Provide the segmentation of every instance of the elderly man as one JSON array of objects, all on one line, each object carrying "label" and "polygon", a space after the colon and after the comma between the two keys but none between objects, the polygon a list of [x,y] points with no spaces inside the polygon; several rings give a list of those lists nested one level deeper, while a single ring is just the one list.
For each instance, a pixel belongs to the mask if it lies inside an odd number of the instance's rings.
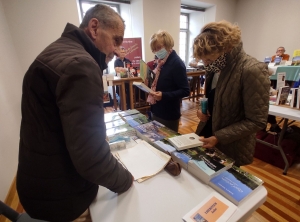
[{"label": "elderly man", "polygon": [[278,48],[275,55],[272,56],[272,58],[271,62],[275,62],[274,61],[277,56],[282,57],[282,60],[284,60],[288,61],[290,56],[291,55],[285,54],[284,55],[285,51],[285,48],[281,46],[281,47]]},{"label": "elderly man", "polygon": [[99,4],[87,11],[79,28],[71,24],[67,24],[60,38],[51,44],[38,55],[29,68],[23,79],[22,110],[22,117],[20,137],[19,160],[17,175],[17,189],[21,203],[26,211],[31,217],[48,221],[73,221],[81,215],[85,216],[84,221],[90,220],[88,208],[97,195],[99,184],[117,193],[126,192],[132,185],[133,177],[112,155],[106,139],[106,130],[104,120],[102,71],[107,68],[107,64],[113,57],[122,43],[125,29],[123,19],[113,10],[107,6]]},{"label": "elderly man", "polygon": [[130,64],[131,66],[131,61],[129,59],[125,58],[126,54],[126,51],[124,47],[122,46],[120,46],[120,52],[119,57],[115,60],[114,65],[116,73],[124,72],[128,71],[127,64]]}]

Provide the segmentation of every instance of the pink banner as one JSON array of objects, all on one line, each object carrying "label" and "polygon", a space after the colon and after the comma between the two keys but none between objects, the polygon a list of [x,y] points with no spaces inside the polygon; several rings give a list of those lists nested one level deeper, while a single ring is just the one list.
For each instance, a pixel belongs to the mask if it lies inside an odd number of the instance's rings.
[{"label": "pink banner", "polygon": [[125,49],[126,51],[126,55],[125,57],[131,61],[133,67],[139,67],[140,65],[140,59],[142,59],[142,49],[141,38],[124,38],[122,45]]}]

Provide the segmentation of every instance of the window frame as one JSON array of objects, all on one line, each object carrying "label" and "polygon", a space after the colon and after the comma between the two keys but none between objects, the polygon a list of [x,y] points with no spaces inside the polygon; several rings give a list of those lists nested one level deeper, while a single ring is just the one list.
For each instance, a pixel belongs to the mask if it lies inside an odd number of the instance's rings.
[{"label": "window frame", "polygon": [[[189,47],[189,30],[190,22],[189,13],[182,13],[181,11],[180,15],[181,17],[181,15],[186,16],[187,20],[187,27],[186,29],[180,28],[180,31],[179,36],[181,32],[185,32],[186,34],[186,41],[185,46],[186,44],[185,51],[185,56],[184,60],[185,64],[188,64],[189,57],[188,55],[189,49],[188,51]],[[180,50],[180,37],[179,39],[179,50]],[[180,55],[180,51],[179,51],[179,55]]]},{"label": "window frame", "polygon": [[90,0],[78,0],[80,10],[80,14],[81,18],[80,19],[80,24],[82,20],[84,16],[83,17],[83,12],[82,3],[94,4],[98,4],[101,3],[107,5],[111,7],[115,7],[116,8],[118,13],[120,14],[120,6],[119,4],[109,3],[104,1]]}]

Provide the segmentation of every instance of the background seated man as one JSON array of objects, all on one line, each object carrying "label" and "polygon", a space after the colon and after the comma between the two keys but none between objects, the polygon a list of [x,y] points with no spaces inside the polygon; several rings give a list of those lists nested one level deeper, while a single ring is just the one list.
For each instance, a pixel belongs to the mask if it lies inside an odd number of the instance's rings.
[{"label": "background seated man", "polygon": [[[125,48],[122,46],[120,46],[120,48],[119,57],[115,60],[114,65],[115,71],[117,76],[117,73],[121,73],[126,72],[128,71],[127,64],[130,64],[131,67],[131,62],[129,59],[125,58],[126,52]],[[129,84],[127,83],[125,83],[125,87],[126,99],[127,109],[130,109],[129,90]],[[116,93],[118,94],[117,99],[118,97],[118,103],[120,103],[119,94],[119,86],[116,86]]]},{"label": "background seated man", "polygon": [[277,56],[282,57],[282,60],[284,60],[288,61],[290,56],[291,55],[285,54],[284,55],[285,51],[285,48],[281,46],[282,47],[278,47],[278,48],[275,55],[272,56],[272,58],[271,62],[275,62],[274,61],[276,57]]}]

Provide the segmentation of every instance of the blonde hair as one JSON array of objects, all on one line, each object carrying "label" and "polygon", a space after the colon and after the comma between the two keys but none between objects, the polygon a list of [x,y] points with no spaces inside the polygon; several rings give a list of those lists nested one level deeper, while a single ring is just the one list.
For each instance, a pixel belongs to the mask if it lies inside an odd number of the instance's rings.
[{"label": "blonde hair", "polygon": [[241,31],[239,27],[224,20],[219,22],[212,22],[205,25],[201,30],[200,34],[194,39],[193,48],[193,57],[198,59],[205,55],[209,55],[217,53],[222,53],[227,52],[238,45],[241,41]]},{"label": "blonde hair", "polygon": [[174,41],[172,37],[168,32],[163,30],[159,30],[159,31],[153,34],[150,39],[150,47],[153,53],[154,49],[155,50],[158,45],[162,44],[165,48],[167,51],[173,48],[174,44]]}]

